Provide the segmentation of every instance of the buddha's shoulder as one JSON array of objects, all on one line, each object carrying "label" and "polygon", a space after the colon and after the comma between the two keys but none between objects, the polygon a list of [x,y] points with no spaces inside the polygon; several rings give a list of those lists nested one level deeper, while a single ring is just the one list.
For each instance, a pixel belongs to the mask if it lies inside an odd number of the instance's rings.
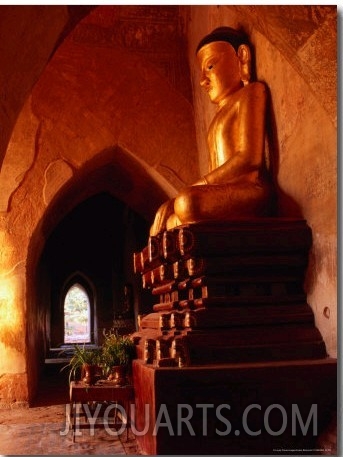
[{"label": "buddha's shoulder", "polygon": [[237,104],[242,106],[254,104],[257,106],[264,105],[266,100],[267,93],[265,84],[260,82],[253,82],[243,87],[238,91],[236,92],[234,97]]},{"label": "buddha's shoulder", "polygon": [[227,101],[223,105],[218,112],[218,116],[225,116],[233,114],[237,114],[240,110],[239,107],[245,108],[246,107],[250,109],[252,105],[259,107],[262,109],[265,104],[266,98],[267,93],[265,84],[261,82],[253,82],[241,88],[237,91],[230,95],[225,101]]},{"label": "buddha's shoulder", "polygon": [[266,90],[266,86],[264,83],[260,82],[254,82],[245,86],[241,89],[242,93],[246,94],[247,97],[265,97],[267,92]]}]

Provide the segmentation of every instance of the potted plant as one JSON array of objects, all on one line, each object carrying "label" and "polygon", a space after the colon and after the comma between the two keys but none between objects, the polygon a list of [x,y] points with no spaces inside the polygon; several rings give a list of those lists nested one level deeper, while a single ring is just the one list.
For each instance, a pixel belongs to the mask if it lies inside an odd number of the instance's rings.
[{"label": "potted plant", "polygon": [[121,335],[111,329],[110,331],[104,330],[104,341],[102,345],[102,352],[101,356],[103,369],[104,373],[107,377],[107,379],[112,381],[118,385],[125,385],[127,381],[127,375],[130,368],[132,360],[135,358],[136,352],[135,345],[129,335]]},{"label": "potted plant", "polygon": [[91,385],[95,383],[98,370],[99,370],[99,364],[101,360],[101,351],[98,349],[91,349],[84,346],[74,345],[74,352],[68,364],[63,367],[62,370],[69,368],[69,384],[72,379],[76,379],[77,373],[80,373],[82,380],[87,384]]}]

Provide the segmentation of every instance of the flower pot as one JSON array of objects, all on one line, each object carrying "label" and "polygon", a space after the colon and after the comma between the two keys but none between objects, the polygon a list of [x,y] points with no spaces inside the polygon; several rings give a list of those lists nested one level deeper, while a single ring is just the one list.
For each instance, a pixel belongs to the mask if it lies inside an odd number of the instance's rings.
[{"label": "flower pot", "polygon": [[125,365],[116,365],[118,366],[113,366],[110,373],[108,377],[108,380],[112,381],[115,385],[119,386],[123,386],[127,384],[127,366]]},{"label": "flower pot", "polygon": [[83,364],[82,369],[82,379],[85,384],[90,385],[94,385],[97,380],[97,373],[98,369],[97,365],[87,364]]}]

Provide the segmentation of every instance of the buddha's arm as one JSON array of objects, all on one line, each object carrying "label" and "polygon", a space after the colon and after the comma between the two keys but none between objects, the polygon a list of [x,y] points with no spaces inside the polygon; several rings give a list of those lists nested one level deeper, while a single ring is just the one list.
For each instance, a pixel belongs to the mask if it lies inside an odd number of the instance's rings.
[{"label": "buddha's arm", "polygon": [[229,159],[219,167],[204,176],[204,183],[213,184],[233,182],[241,177],[259,169],[262,164],[264,141],[266,94],[265,86],[261,83],[255,83],[245,87],[242,99],[237,102],[237,110],[236,115],[228,117],[227,124],[223,130],[221,136],[217,141],[221,142],[220,148],[230,148]]}]

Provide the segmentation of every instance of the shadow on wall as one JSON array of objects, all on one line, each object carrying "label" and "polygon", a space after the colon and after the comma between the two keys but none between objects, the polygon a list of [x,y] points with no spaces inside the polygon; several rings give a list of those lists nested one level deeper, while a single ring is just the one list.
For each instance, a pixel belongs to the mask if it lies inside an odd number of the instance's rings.
[{"label": "shadow on wall", "polygon": [[299,205],[291,196],[287,194],[279,187],[277,179],[279,171],[279,147],[278,134],[273,103],[270,91],[267,85],[266,85],[268,93],[268,98],[266,118],[266,155],[269,161],[269,168],[271,173],[272,179],[276,194],[274,204],[274,215],[281,217],[287,214],[287,217],[303,218],[302,212]]}]

